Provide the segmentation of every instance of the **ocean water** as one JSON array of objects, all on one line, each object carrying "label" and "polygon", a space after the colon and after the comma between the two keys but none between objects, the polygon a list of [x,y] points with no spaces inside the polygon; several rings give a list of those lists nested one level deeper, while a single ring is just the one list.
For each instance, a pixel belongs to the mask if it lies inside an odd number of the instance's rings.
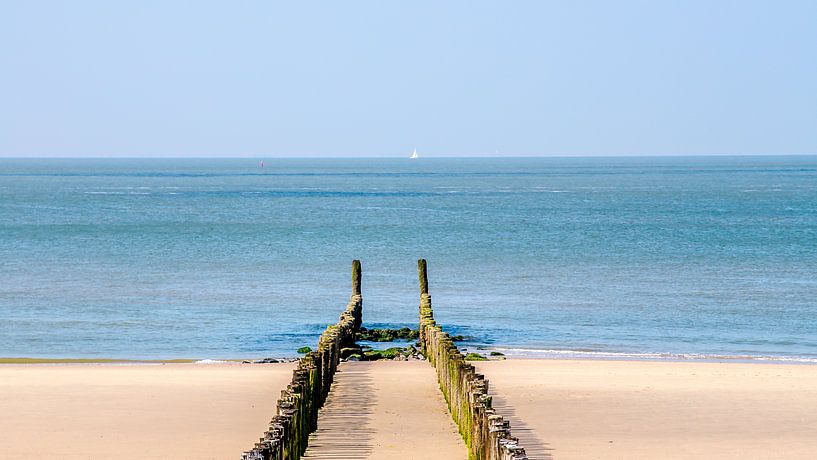
[{"label": "ocean water", "polygon": [[350,294],[350,263],[354,257],[363,261],[364,320],[368,325],[415,326],[418,300],[416,259],[427,257],[436,317],[449,331],[470,336],[467,347],[488,346],[523,355],[667,358],[728,357],[817,361],[817,157],[772,157],[451,159],[267,159],[263,170],[255,159],[0,159],[0,356],[155,358],[212,358],[292,356],[297,346],[313,345],[323,328],[337,319]]}]

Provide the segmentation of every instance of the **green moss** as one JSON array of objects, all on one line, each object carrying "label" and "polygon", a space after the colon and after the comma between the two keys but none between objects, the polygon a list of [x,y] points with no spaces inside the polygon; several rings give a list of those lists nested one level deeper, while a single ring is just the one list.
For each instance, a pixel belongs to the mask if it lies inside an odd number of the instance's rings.
[{"label": "green moss", "polygon": [[355,346],[353,347],[345,347],[340,349],[340,358],[343,359],[347,358],[353,355],[361,355],[363,351],[360,347]]},{"label": "green moss", "polygon": [[490,351],[490,356],[504,356],[504,353],[503,353],[496,351],[492,351],[491,353]]},{"label": "green moss", "polygon": [[305,354],[310,352],[312,351],[311,347],[307,346],[305,346],[297,349],[297,352],[301,354]]},{"label": "green moss", "polygon": [[363,355],[363,359],[369,361],[381,360],[386,359],[392,359],[404,353],[406,350],[405,348],[397,347],[393,347],[383,350],[368,350],[364,351]]},{"label": "green moss", "polygon": [[472,352],[467,354],[464,359],[467,361],[486,361],[487,359],[486,357],[479,354],[475,353]]}]

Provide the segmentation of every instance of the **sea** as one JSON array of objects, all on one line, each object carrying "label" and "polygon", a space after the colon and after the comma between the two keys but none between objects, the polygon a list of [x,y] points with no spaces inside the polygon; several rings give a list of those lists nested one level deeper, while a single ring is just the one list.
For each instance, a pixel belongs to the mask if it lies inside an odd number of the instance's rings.
[{"label": "sea", "polygon": [[296,348],[313,345],[326,325],[335,322],[350,296],[351,260],[363,261],[364,325],[371,327],[416,327],[418,314],[417,258],[427,258],[436,319],[451,333],[467,336],[462,348],[498,350],[511,356],[624,359],[727,360],[817,363],[817,156],[715,156],[709,157],[467,158],[341,158],[261,159],[0,159],[0,357],[173,359],[217,359],[297,356]]}]

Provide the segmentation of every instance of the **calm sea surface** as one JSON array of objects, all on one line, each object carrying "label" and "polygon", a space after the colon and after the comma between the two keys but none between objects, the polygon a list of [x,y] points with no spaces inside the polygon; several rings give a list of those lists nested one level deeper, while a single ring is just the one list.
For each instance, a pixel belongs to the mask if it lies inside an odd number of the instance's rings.
[{"label": "calm sea surface", "polygon": [[199,358],[292,356],[297,346],[312,345],[326,324],[336,321],[350,294],[350,260],[360,257],[364,268],[364,322],[374,325],[416,325],[418,297],[416,259],[427,257],[436,316],[450,331],[473,337],[471,346],[486,345],[531,355],[674,357],[754,356],[817,361],[817,157],[714,157],[708,158],[384,159],[268,159],[263,170],[253,159],[181,160],[0,160],[0,356],[60,357]]}]

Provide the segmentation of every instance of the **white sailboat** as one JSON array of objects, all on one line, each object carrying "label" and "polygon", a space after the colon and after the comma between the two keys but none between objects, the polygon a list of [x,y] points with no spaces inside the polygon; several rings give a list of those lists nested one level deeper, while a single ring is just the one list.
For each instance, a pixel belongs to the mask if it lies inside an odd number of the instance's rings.
[{"label": "white sailboat", "polygon": [[415,148],[413,152],[410,157],[410,159],[418,159],[418,156],[416,148]]}]

